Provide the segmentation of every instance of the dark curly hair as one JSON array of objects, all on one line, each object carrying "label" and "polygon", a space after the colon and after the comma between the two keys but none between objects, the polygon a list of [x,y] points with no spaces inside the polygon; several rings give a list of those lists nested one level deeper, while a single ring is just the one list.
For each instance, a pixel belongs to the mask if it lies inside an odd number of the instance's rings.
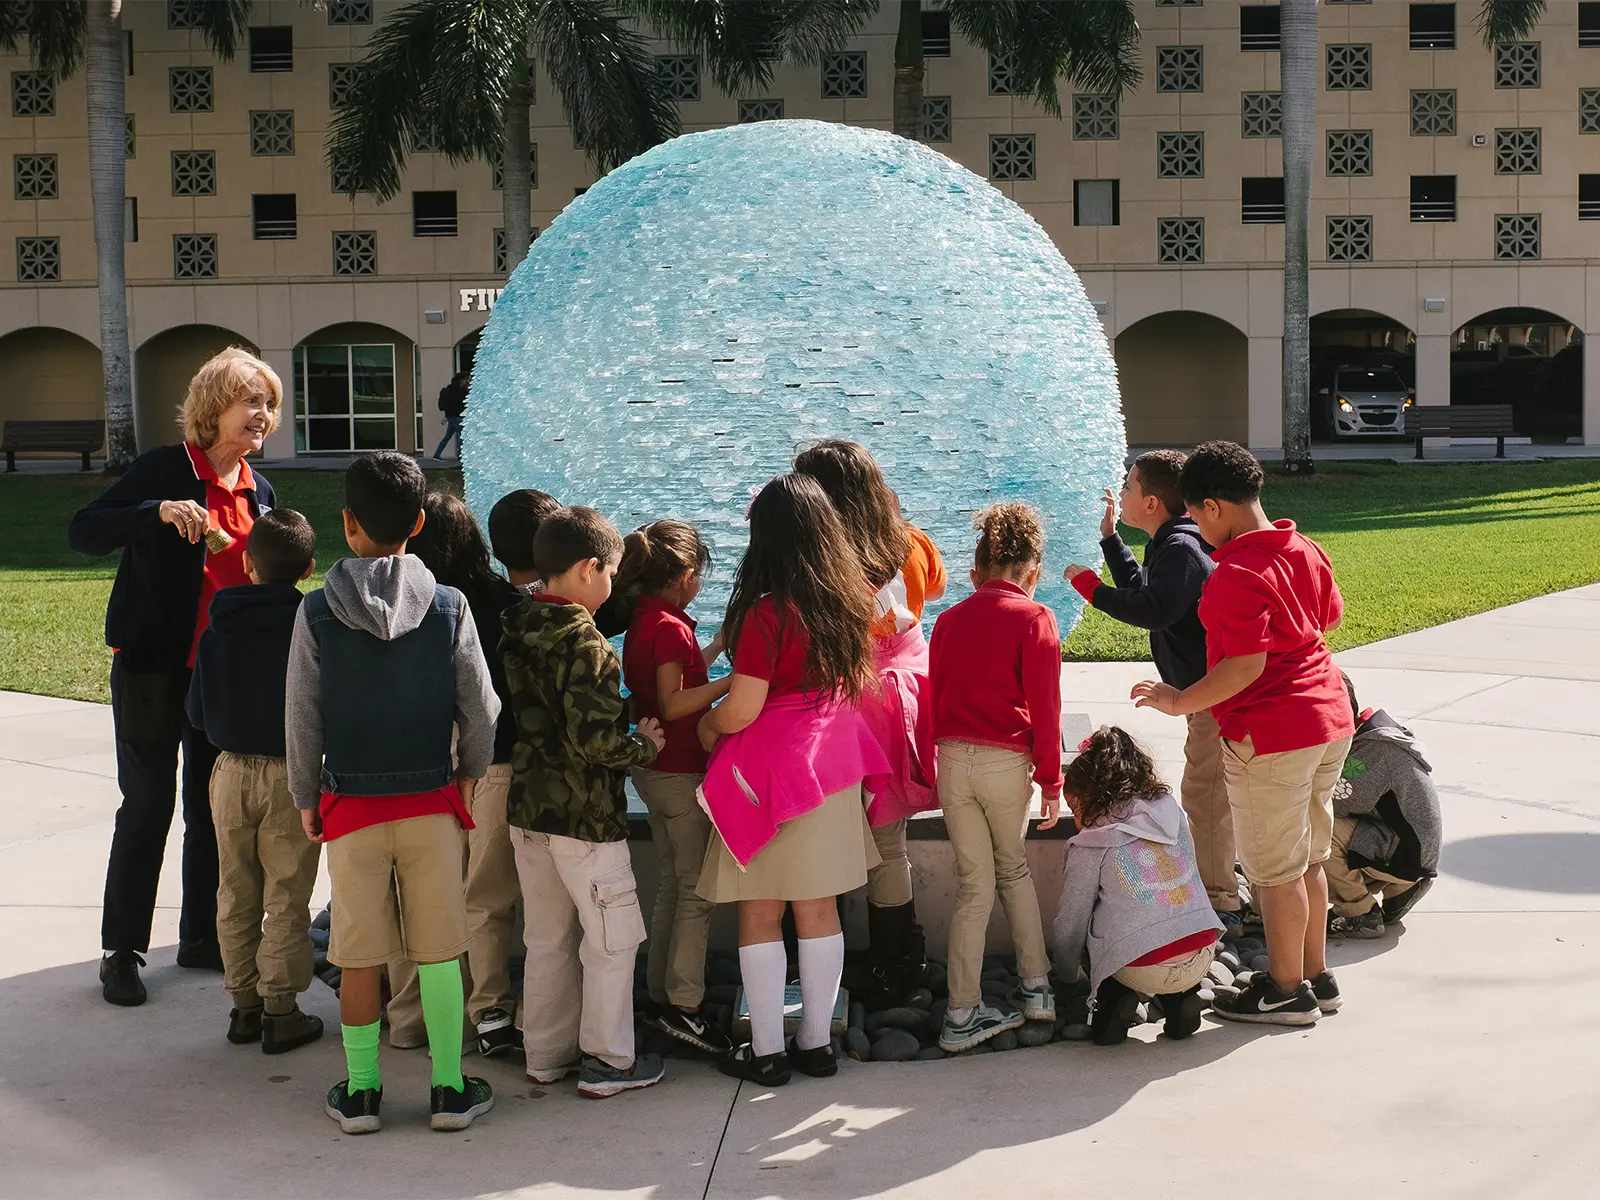
[{"label": "dark curly hair", "polygon": [[975,553],[975,565],[984,570],[1009,571],[1019,567],[1028,568],[1042,561],[1047,538],[1039,510],[1026,502],[1012,501],[994,505],[979,514],[973,524],[980,534]]},{"label": "dark curly hair", "polygon": [[781,622],[798,619],[810,639],[806,658],[807,686],[854,704],[875,680],[874,652],[869,639],[874,608],[861,563],[842,522],[821,486],[808,475],[793,473],[775,477],[758,494],[749,508],[750,543],[736,573],[724,625],[727,646],[736,649],[745,619],[763,596],[771,596]]},{"label": "dark curly hair", "polygon": [[1156,773],[1155,765],[1126,731],[1117,726],[1102,726],[1091,735],[1086,746],[1064,770],[1062,790],[1079,800],[1078,822],[1082,829],[1125,815],[1131,801],[1155,796],[1169,789]]},{"label": "dark curly hair", "polygon": [[796,455],[792,469],[817,481],[834,505],[866,569],[868,580],[875,591],[890,582],[905,564],[911,549],[910,537],[896,497],[870,453],[858,442],[836,439],[823,440]]},{"label": "dark curly hair", "polygon": [[1201,444],[1184,462],[1178,483],[1183,499],[1187,505],[1200,505],[1207,499],[1239,504],[1249,503],[1259,498],[1264,480],[1264,473],[1259,461],[1249,450],[1231,441],[1213,440]]}]

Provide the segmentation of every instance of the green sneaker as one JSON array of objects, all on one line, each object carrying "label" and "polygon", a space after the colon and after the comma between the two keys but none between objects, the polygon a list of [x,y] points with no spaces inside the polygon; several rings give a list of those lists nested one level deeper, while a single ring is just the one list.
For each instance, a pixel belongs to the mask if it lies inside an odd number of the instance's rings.
[{"label": "green sneaker", "polygon": [[965,1021],[957,1024],[946,1017],[940,1032],[938,1043],[941,1050],[953,1054],[968,1050],[1006,1031],[1019,1028],[1026,1023],[1026,1017],[1019,1011],[1005,1011],[980,1002]]}]

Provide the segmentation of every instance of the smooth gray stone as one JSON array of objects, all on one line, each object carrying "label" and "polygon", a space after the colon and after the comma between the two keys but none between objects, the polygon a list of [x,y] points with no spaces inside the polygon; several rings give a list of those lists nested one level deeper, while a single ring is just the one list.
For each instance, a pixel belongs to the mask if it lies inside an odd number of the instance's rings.
[{"label": "smooth gray stone", "polygon": [[936,1046],[926,1047],[919,1051],[917,1058],[918,1061],[939,1061],[949,1057],[945,1052],[940,1049]]},{"label": "smooth gray stone", "polygon": [[923,1009],[900,1006],[887,1009],[877,1014],[879,1028],[891,1027],[917,1033],[927,1029],[929,1013]]},{"label": "smooth gray stone", "polygon": [[1047,1044],[1052,1040],[1055,1032],[1053,1024],[1042,1022],[1029,1022],[1014,1033],[1020,1046],[1027,1047],[1035,1047]]},{"label": "smooth gray stone", "polygon": [[1007,978],[983,978],[980,982],[980,993],[985,996],[1004,997],[1012,990],[1012,985]]},{"label": "smooth gray stone", "polygon": [[925,986],[936,996],[947,994],[948,982],[948,973],[946,968],[943,964],[930,961],[924,975]]},{"label": "smooth gray stone", "polygon": [[848,1025],[853,1028],[864,1029],[867,1015],[865,1005],[858,1000],[850,1004]]},{"label": "smooth gray stone", "polygon": [[1243,959],[1265,952],[1266,948],[1265,942],[1258,938],[1243,938],[1234,944],[1235,951]]},{"label": "smooth gray stone", "polygon": [[891,1028],[884,1031],[883,1035],[873,1042],[871,1052],[872,1062],[900,1062],[915,1060],[921,1052],[922,1047],[914,1035],[902,1029]]},{"label": "smooth gray stone", "polygon": [[1226,965],[1220,961],[1214,961],[1208,969],[1208,977],[1216,983],[1225,986],[1230,986],[1234,981],[1235,976],[1233,971]]},{"label": "smooth gray stone", "polygon": [[932,1005],[934,997],[931,991],[926,988],[918,988],[910,993],[905,999],[906,1006],[927,1010]]},{"label": "smooth gray stone", "polygon": [[1018,1033],[1014,1030],[1006,1030],[989,1040],[986,1044],[992,1046],[995,1051],[1008,1051],[1015,1050],[1019,1044]]},{"label": "smooth gray stone", "polygon": [[928,1021],[930,1029],[936,1032],[942,1025],[948,1009],[948,998],[940,997],[933,1002],[929,1009]]},{"label": "smooth gray stone", "polygon": [[1069,1041],[1088,1041],[1091,1037],[1090,1025],[1084,1023],[1069,1023],[1062,1030],[1062,1039]]},{"label": "smooth gray stone", "polygon": [[872,1045],[866,1034],[860,1029],[851,1027],[846,1030],[844,1038],[845,1049],[848,1056],[858,1061],[869,1061],[871,1057]]},{"label": "smooth gray stone", "polygon": [[1238,954],[1231,950],[1225,950],[1217,955],[1213,965],[1219,963],[1227,968],[1231,972],[1235,972],[1243,968],[1243,961]]},{"label": "smooth gray stone", "polygon": [[1252,971],[1263,972],[1269,969],[1269,960],[1268,955],[1263,952],[1252,957],[1250,967]]}]

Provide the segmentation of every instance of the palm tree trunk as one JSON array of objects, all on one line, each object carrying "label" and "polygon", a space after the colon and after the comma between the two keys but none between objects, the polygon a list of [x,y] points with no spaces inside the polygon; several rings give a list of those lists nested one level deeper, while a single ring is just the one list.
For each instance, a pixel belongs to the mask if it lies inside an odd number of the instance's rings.
[{"label": "palm tree trunk", "polygon": [[911,140],[917,140],[920,133],[924,80],[924,66],[920,0],[900,0],[899,28],[895,48],[893,108],[893,133]]},{"label": "palm tree trunk", "polygon": [[121,24],[121,0],[90,0],[87,7],[86,80],[92,203],[97,256],[100,333],[103,367],[108,472],[121,473],[137,455],[131,382],[124,238],[125,170],[125,103],[124,42]]},{"label": "palm tree trunk", "polygon": [[1282,142],[1285,213],[1283,296],[1283,444],[1285,469],[1293,474],[1313,470],[1310,443],[1310,353],[1308,237],[1310,185],[1316,152],[1315,115],[1318,53],[1316,0],[1282,0],[1280,7],[1281,48],[1280,59],[1283,124]]},{"label": "palm tree trunk", "polygon": [[531,192],[529,166],[531,136],[529,110],[528,69],[524,54],[508,93],[504,114],[503,225],[506,244],[508,275],[525,258],[531,239]]}]

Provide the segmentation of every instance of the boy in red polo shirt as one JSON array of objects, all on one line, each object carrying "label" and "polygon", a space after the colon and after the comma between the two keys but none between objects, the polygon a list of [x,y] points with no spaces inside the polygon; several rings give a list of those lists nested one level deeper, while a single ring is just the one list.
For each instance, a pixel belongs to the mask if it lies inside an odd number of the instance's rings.
[{"label": "boy in red polo shirt", "polygon": [[1338,627],[1344,609],[1328,557],[1319,545],[1297,532],[1291,520],[1270,521],[1259,503],[1264,471],[1250,451],[1229,441],[1213,441],[1200,446],[1184,465],[1179,484],[1188,512],[1218,564],[1203,589],[1198,611],[1207,635],[1207,675],[1183,691],[1152,680],[1135,685],[1135,703],[1177,716],[1209,709],[1221,728],[1225,774],[1241,864],[1263,911],[1270,971],[1256,973],[1236,995],[1219,993],[1212,1008],[1223,1019],[1272,1024],[1309,1024],[1340,1005],[1339,990],[1324,961],[1328,885],[1322,865],[1332,853],[1333,795],[1353,733],[1350,707],[1323,635]]}]

